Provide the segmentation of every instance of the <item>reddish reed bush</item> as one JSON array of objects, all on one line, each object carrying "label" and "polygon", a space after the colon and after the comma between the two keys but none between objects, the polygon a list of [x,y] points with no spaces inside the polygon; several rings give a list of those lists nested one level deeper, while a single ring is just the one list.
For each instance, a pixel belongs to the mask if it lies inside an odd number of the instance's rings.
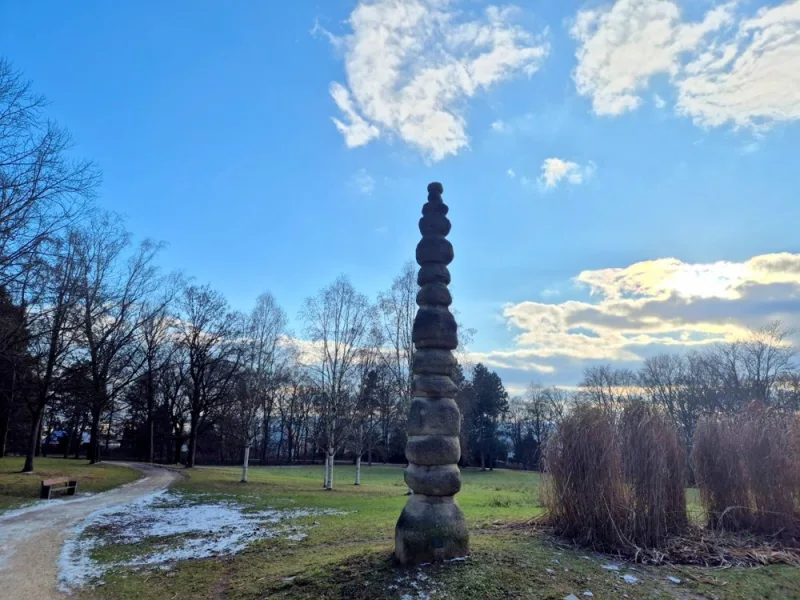
[{"label": "reddish reed bush", "polygon": [[607,412],[597,407],[585,405],[579,407],[563,421],[546,446],[544,458],[546,470],[549,476],[543,488],[543,501],[548,513],[548,517],[560,534],[584,544],[599,547],[613,547],[619,544],[621,533],[618,529],[619,524],[625,522],[625,491],[622,482],[622,464],[613,421]]},{"label": "reddish reed bush", "polygon": [[631,536],[638,545],[653,548],[659,547],[667,536],[681,531],[687,525],[685,461],[686,456],[677,431],[668,421],[664,415],[652,405],[636,402],[623,409],[618,428],[623,464],[623,476],[628,489]]},{"label": "reddish reed bush", "polygon": [[694,437],[691,458],[702,505],[706,512],[709,527],[735,531],[747,529],[752,521],[745,467],[741,454],[736,423],[731,418],[722,417],[704,419],[698,423]]},{"label": "reddish reed bush", "polygon": [[800,427],[796,415],[772,411],[763,406],[753,404],[744,414],[733,416],[715,416],[702,421],[697,428],[692,456],[702,503],[708,516],[709,526],[730,531],[746,531],[773,536],[797,536],[800,532]]},{"label": "reddish reed bush", "polygon": [[676,431],[654,408],[643,404],[635,404],[625,408],[617,424],[609,412],[594,406],[580,406],[562,422],[545,449],[545,468],[549,475],[545,483],[543,498],[549,521],[560,534],[576,541],[602,550],[632,552],[641,547],[657,548],[669,534],[678,532],[687,522],[685,503],[684,474],[685,457]]}]

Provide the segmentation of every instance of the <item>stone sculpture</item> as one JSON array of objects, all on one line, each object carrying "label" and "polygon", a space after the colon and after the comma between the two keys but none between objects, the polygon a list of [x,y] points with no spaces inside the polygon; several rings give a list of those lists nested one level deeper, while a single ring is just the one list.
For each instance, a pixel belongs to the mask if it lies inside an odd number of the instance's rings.
[{"label": "stone sculpture", "polygon": [[454,497],[461,487],[460,471],[457,464],[460,457],[460,412],[454,399],[458,388],[450,378],[457,361],[452,352],[458,345],[456,320],[449,310],[452,299],[447,286],[451,282],[448,266],[454,258],[453,246],[446,238],[452,227],[447,215],[449,209],[442,199],[443,187],[439,182],[428,185],[428,201],[423,207],[419,226],[422,237],[416,249],[416,258],[420,268],[418,275],[419,290],[416,301],[419,307],[413,326],[413,340],[416,350],[413,362],[413,400],[408,418],[406,456],[409,464],[405,472],[405,481],[413,492],[397,522],[395,538],[395,555],[401,564],[416,564],[462,557],[468,553],[468,532],[464,516]]}]

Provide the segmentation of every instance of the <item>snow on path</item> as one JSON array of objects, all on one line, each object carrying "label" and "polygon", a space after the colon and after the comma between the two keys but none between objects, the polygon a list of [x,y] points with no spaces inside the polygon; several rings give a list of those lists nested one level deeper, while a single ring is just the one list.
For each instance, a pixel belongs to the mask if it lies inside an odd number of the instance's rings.
[{"label": "snow on path", "polygon": [[0,515],[0,593],[5,600],[56,600],[64,597],[57,589],[57,563],[62,545],[70,529],[95,511],[134,501],[141,497],[166,488],[178,475],[172,471],[147,465],[129,464],[133,468],[143,471],[146,475],[143,479],[103,493],[64,501],[57,500],[46,503],[39,503]]},{"label": "snow on path", "polygon": [[[59,561],[59,591],[68,592],[100,582],[107,571],[118,566],[169,569],[171,564],[179,561],[235,554],[256,540],[275,539],[299,541],[305,538],[308,524],[292,524],[295,520],[310,517],[347,514],[333,509],[268,508],[251,512],[239,502],[217,498],[206,502],[198,502],[174,492],[163,490],[142,497],[129,504],[97,510],[70,531],[68,538],[62,549]],[[120,562],[97,561],[92,558],[93,551],[107,545],[125,545],[130,553]]]}]

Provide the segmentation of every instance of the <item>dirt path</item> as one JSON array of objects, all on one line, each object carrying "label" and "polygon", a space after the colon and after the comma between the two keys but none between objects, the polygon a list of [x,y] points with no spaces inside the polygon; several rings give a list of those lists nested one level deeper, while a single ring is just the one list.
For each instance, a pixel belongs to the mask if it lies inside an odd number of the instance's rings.
[{"label": "dirt path", "polygon": [[0,596],[7,600],[57,600],[66,596],[57,591],[57,563],[62,545],[70,528],[96,510],[130,502],[141,496],[167,487],[178,475],[175,471],[144,465],[128,464],[145,473],[145,477],[137,481],[107,492],[81,498],[48,502],[0,516]]}]

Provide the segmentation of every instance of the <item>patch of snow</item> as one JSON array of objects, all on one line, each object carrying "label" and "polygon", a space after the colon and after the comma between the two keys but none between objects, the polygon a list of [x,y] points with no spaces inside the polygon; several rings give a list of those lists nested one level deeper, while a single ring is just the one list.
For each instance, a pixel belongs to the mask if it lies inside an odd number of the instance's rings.
[{"label": "patch of snow", "polygon": [[629,574],[625,574],[622,579],[627,583],[631,584],[635,584],[639,582],[639,578],[633,575]]},{"label": "patch of snow", "polygon": [[562,600],[579,600],[578,597],[573,594],[569,594],[568,596],[564,597],[564,599]]},{"label": "patch of snow", "polygon": [[582,595],[585,597],[592,597],[594,596],[592,592],[588,590],[587,590],[582,593]]},{"label": "patch of snow", "polygon": [[[157,567],[184,560],[237,553],[253,541],[276,538],[298,541],[306,537],[301,527],[282,524],[283,522],[310,516],[344,514],[336,510],[298,509],[270,509],[244,513],[244,507],[236,502],[220,501],[197,503],[174,492],[163,490],[140,497],[128,505],[100,509],[69,531],[58,562],[59,572],[59,590],[68,593],[102,577],[109,569],[118,566]],[[108,545],[135,545],[146,541],[141,553],[122,563],[100,563],[92,558],[93,550]]]},{"label": "patch of snow", "polygon": [[681,583],[681,579],[678,578],[673,576],[667,576],[666,579],[675,584],[679,584]]},{"label": "patch of snow", "polygon": [[611,564],[607,564],[602,566],[603,569],[611,571],[619,571],[620,567],[616,565]]},{"label": "patch of snow", "polygon": [[464,557],[457,557],[450,559],[445,560],[444,562],[459,562],[468,560],[468,557],[466,556],[462,556]]},{"label": "patch of snow", "polygon": [[555,574],[555,571],[553,569],[549,568],[545,569],[548,574],[553,575]]}]

